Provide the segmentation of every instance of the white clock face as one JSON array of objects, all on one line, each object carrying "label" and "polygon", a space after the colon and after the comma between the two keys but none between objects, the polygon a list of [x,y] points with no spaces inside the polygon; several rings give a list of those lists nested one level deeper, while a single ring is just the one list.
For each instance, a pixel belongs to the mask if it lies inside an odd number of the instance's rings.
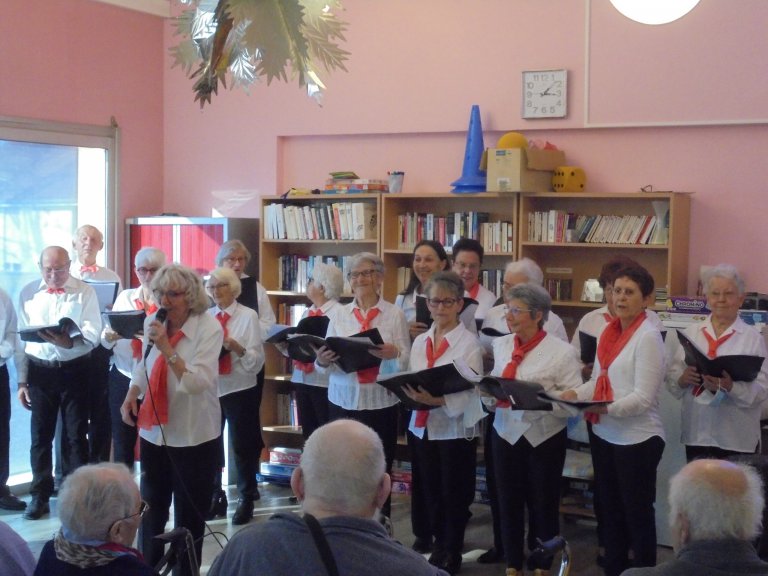
[{"label": "white clock face", "polygon": [[522,75],[522,117],[530,119],[539,118],[561,118],[567,116],[567,70],[544,70],[542,71],[524,71]]}]

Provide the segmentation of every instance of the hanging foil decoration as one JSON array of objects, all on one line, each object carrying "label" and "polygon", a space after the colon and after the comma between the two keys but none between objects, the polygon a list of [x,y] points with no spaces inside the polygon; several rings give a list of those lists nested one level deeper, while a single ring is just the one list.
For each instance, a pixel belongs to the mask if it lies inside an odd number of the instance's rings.
[{"label": "hanging foil decoration", "polygon": [[346,71],[344,63],[350,54],[339,46],[339,42],[345,40],[346,23],[336,18],[332,10],[341,8],[341,2],[321,0],[177,0],[188,7],[176,19],[176,34],[183,39],[170,50],[174,60],[173,67],[180,66],[186,75],[195,80],[193,88],[195,99],[203,107],[218,91],[219,83],[226,88],[228,80],[231,86],[246,89],[257,80],[265,77],[268,85],[274,80],[298,79],[299,85],[306,88],[308,95],[320,105],[325,87],[318,73],[318,67],[328,72],[338,69]]}]

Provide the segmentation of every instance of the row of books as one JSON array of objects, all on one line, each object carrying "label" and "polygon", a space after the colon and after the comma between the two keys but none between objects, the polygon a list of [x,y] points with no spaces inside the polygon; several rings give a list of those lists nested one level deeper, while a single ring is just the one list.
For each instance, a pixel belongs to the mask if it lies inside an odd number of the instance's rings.
[{"label": "row of books", "polygon": [[316,263],[320,262],[333,265],[341,269],[344,280],[344,293],[350,293],[351,289],[346,275],[349,269],[350,256],[333,256],[288,254],[278,257],[278,264],[279,290],[299,292],[305,292],[308,284],[308,279],[312,277],[312,273]]},{"label": "row of books", "polygon": [[389,192],[389,181],[385,179],[338,178],[331,178],[326,180],[325,189],[325,193],[357,193],[380,192]]},{"label": "row of books", "polygon": [[276,395],[276,424],[280,426],[300,426],[298,411],[295,395],[292,391],[291,393],[280,393]]},{"label": "row of books", "polygon": [[398,215],[398,249],[410,249],[422,240],[435,240],[450,249],[456,241],[463,237],[478,240],[487,252],[511,252],[513,248],[513,224],[508,221],[489,222],[490,216],[488,212],[469,211],[471,212],[452,212],[442,216],[438,216],[433,213],[408,212]]},{"label": "row of books", "polygon": [[266,239],[313,240],[358,240],[375,239],[378,233],[376,207],[372,202],[325,202],[314,204],[286,204],[278,203],[265,205],[263,217]]},{"label": "row of books", "polygon": [[528,217],[528,241],[537,242],[568,243],[640,244],[667,244],[667,229],[658,224],[657,216],[645,215],[580,215],[559,210],[529,212]]},{"label": "row of books", "polygon": [[[485,269],[480,271],[479,279],[480,283],[486,288],[498,296],[501,296],[502,290],[504,269]],[[409,283],[413,272],[411,267],[399,267],[397,271],[397,292],[399,293],[405,290]]]},{"label": "row of books", "polygon": [[572,290],[573,280],[570,278],[561,278],[551,277],[549,278],[545,278],[544,285],[553,301],[564,301],[571,300],[572,296]]}]

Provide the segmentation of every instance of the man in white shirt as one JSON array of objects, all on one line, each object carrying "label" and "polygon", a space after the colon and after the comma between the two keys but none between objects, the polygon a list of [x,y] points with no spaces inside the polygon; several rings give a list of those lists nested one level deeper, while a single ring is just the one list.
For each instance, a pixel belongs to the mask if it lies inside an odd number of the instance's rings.
[{"label": "man in white shirt", "polygon": [[[99,344],[92,352],[90,361],[91,371],[88,383],[88,439],[89,449],[88,462],[93,463],[110,460],[111,423],[108,399],[108,376],[112,351]],[[103,234],[96,227],[86,224],[78,228],[73,236],[72,245],[76,255],[70,267],[70,276],[89,282],[118,282],[117,294],[121,289],[122,285],[119,275],[113,271],[97,264],[97,255],[104,247]],[[67,439],[59,419],[57,426],[56,459],[56,472],[59,477],[61,463],[66,459],[66,455],[61,453],[61,444],[66,445]]]},{"label": "man in white shirt", "polygon": [[64,476],[88,460],[87,429],[87,381],[89,376],[91,351],[99,342],[101,327],[100,311],[95,291],[86,283],[69,275],[70,261],[66,248],[50,245],[42,251],[39,263],[42,279],[31,282],[22,289],[19,298],[18,317],[20,329],[57,324],[63,318],[69,318],[79,327],[79,333],[72,335],[69,331],[38,330],[34,333],[42,342],[27,341],[17,349],[15,359],[18,375],[18,398],[25,408],[32,411],[30,457],[33,476],[30,490],[32,501],[24,517],[35,520],[50,512],[48,502],[53,492],[52,461],[52,444],[58,414],[61,409],[64,427],[67,431],[68,442],[61,451],[68,454],[63,470]]}]

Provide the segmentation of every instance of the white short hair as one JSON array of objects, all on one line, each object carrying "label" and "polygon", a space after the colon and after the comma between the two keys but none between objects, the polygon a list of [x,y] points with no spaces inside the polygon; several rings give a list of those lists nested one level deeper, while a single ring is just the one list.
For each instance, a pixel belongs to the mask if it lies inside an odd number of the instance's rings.
[{"label": "white short hair", "polygon": [[737,268],[729,264],[718,264],[702,272],[702,286],[705,294],[709,294],[709,283],[715,278],[722,278],[733,282],[737,289],[739,296],[745,294],[746,285],[744,280],[739,273]]},{"label": "white short hair", "polygon": [[338,300],[342,293],[344,283],[342,270],[335,265],[323,263],[316,263],[313,268],[312,273],[312,279],[315,284],[322,287],[326,298],[334,300]]},{"label": "white short hair", "polygon": [[528,282],[540,285],[543,285],[544,274],[542,270],[536,262],[529,258],[523,257],[521,259],[507,263],[505,269],[505,273],[517,274],[521,274],[526,277]]},{"label": "white short hair", "polygon": [[733,471],[742,471],[747,488],[737,493],[733,490],[724,489],[723,485],[717,481],[717,477],[701,473],[691,473],[686,467],[672,478],[669,490],[670,522],[674,523],[679,516],[687,517],[689,524],[690,540],[711,540],[734,539],[751,541],[760,533],[764,503],[763,484],[758,472],[750,466],[728,461],[710,460],[698,460],[688,465],[702,466],[709,462],[724,466],[732,467]]},{"label": "white short hair", "polygon": [[136,496],[139,489],[126,465],[115,463],[101,463],[92,465],[81,466],[65,479],[59,495],[59,518],[64,529],[71,539],[79,542],[96,540],[101,541],[107,540],[110,527],[115,522],[136,513]]},{"label": "white short hair", "polygon": [[375,431],[360,422],[342,419],[331,422],[315,430],[306,442],[301,458],[300,465],[303,474],[305,499],[321,503],[324,507],[342,515],[360,516],[367,512],[375,499],[386,468],[383,448],[381,440]]}]

